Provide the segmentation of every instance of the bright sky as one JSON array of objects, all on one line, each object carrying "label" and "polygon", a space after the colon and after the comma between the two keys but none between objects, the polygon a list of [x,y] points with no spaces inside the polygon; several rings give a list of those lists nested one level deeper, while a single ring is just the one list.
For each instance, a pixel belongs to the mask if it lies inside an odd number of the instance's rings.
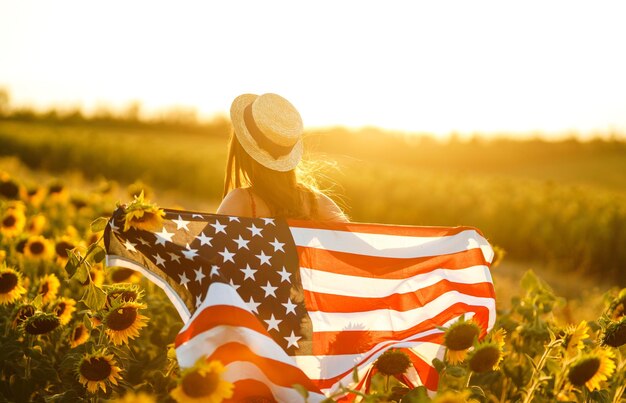
[{"label": "bright sky", "polygon": [[241,93],[277,92],[291,101],[300,111],[307,127],[334,125],[357,127],[368,125],[413,132],[450,133],[540,131],[555,134],[573,129],[585,136],[594,131],[618,131],[626,137],[626,2],[614,1],[439,1],[435,2],[339,0],[299,1],[295,0],[159,1],[0,0],[0,86],[10,90],[13,103],[40,105],[83,105],[87,110],[102,102],[120,108],[132,100],[140,100],[149,113],[171,105],[195,106],[203,116],[227,112],[233,98]]}]

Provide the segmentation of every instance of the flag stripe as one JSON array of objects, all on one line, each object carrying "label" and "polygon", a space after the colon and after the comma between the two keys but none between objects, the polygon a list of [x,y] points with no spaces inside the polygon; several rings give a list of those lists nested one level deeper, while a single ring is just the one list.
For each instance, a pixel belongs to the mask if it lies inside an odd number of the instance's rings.
[{"label": "flag stripe", "polygon": [[[495,303],[492,298],[476,297],[463,294],[457,291],[449,291],[423,306],[402,312],[389,309],[382,309],[370,311],[341,313],[313,311],[309,314],[315,332],[331,332],[340,331],[358,326],[373,332],[387,331],[392,328],[396,331],[402,331],[412,328],[415,323],[428,322],[432,316],[447,310],[450,305],[461,302],[471,306],[486,306],[495,309]],[[491,320],[495,321],[495,314],[490,320],[490,326],[494,325]]]},{"label": "flag stripe", "polygon": [[383,278],[377,279],[366,277],[349,276],[306,268],[300,268],[302,285],[304,289],[312,292],[331,293],[344,296],[359,297],[366,292],[369,297],[381,298],[398,293],[414,292],[419,288],[431,286],[443,280],[463,284],[472,284],[486,282],[492,282],[488,266],[474,266],[457,270],[437,269],[427,274],[419,274],[407,279],[389,279]]},{"label": "flag stripe", "polygon": [[303,246],[298,246],[297,250],[301,267],[315,268],[317,270],[339,273],[351,276],[392,279],[405,279],[420,274],[428,273],[437,268],[452,270],[463,269],[470,266],[487,265],[487,263],[481,249],[473,249],[435,256],[404,258],[378,257],[341,252]]},{"label": "flag stripe", "polygon": [[413,292],[391,294],[387,296],[377,297],[350,297],[328,293],[312,292],[304,289],[304,293],[307,309],[314,311],[344,313],[390,309],[396,311],[407,311],[431,302],[439,296],[449,291],[456,290],[466,295],[478,297],[492,297],[494,293],[493,283],[485,282],[473,284],[463,284],[445,280],[441,280],[435,284],[417,290]]},{"label": "flag stripe", "polygon": [[311,247],[340,252],[378,257],[405,258],[426,257],[459,252],[470,249],[481,248],[487,261],[492,261],[493,253],[487,241],[474,230],[466,230],[450,236],[440,237],[413,237],[347,232],[305,228],[290,228],[296,246]]}]

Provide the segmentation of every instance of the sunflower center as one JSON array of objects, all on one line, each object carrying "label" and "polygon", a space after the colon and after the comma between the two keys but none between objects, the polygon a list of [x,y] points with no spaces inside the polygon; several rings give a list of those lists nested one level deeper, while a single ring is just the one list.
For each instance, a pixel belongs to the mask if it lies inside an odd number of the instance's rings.
[{"label": "sunflower center", "polygon": [[48,282],[44,282],[41,286],[40,294],[47,295],[49,291],[49,284]]},{"label": "sunflower center", "polygon": [[43,243],[37,241],[30,244],[29,248],[32,254],[37,255],[41,254],[44,250],[44,246]]},{"label": "sunflower center", "polygon": [[7,215],[2,222],[3,227],[8,227],[6,228],[13,227],[17,221],[16,217],[13,215]]},{"label": "sunflower center", "polygon": [[49,188],[49,193],[51,194],[60,193],[63,189],[63,185],[58,185],[58,184],[56,185],[51,185]]},{"label": "sunflower center", "polygon": [[499,349],[493,346],[485,346],[475,351],[469,363],[472,371],[480,373],[488,371],[493,369],[496,365],[500,359],[501,353]]},{"label": "sunflower center", "polygon": [[392,375],[404,373],[410,364],[410,360],[408,356],[404,353],[400,351],[389,351],[380,356],[376,362],[376,366],[379,371],[385,375]]},{"label": "sunflower center", "polygon": [[451,350],[463,350],[467,349],[473,345],[474,338],[478,336],[478,330],[475,326],[469,325],[459,325],[449,330],[448,334],[446,335],[445,342],[447,347]]},{"label": "sunflower center", "polygon": [[218,374],[211,372],[202,375],[196,371],[185,376],[182,381],[182,389],[187,396],[194,398],[199,398],[210,395],[212,393],[217,389],[219,382],[219,378]]},{"label": "sunflower center", "polygon": [[81,375],[90,381],[101,381],[106,379],[110,376],[112,369],[111,364],[106,358],[102,357],[96,357],[89,360],[85,360],[81,363],[80,367],[80,371]]},{"label": "sunflower center", "polygon": [[56,307],[54,311],[54,312],[57,316],[61,316],[64,312],[66,307],[66,303],[64,302],[60,302]]},{"label": "sunflower center", "polygon": [[600,361],[597,357],[593,357],[584,360],[581,362],[573,366],[568,373],[568,377],[571,383],[576,386],[581,386],[591,379],[597,372],[600,367]]},{"label": "sunflower center", "polygon": [[0,294],[5,294],[11,291],[17,286],[18,282],[18,278],[16,274],[10,272],[0,273]]},{"label": "sunflower center", "polygon": [[39,318],[34,318],[26,323],[25,329],[27,333],[34,335],[39,335],[47,333],[52,331],[58,327],[60,323],[58,318],[43,317]]},{"label": "sunflower center", "polygon": [[10,181],[6,181],[0,182],[0,194],[4,196],[9,199],[13,199],[17,198],[19,191],[19,187],[13,182],[9,180]]},{"label": "sunflower center", "polygon": [[75,341],[79,340],[83,333],[83,328],[82,326],[78,326],[74,329],[73,340]]},{"label": "sunflower center", "polygon": [[135,321],[137,317],[137,309],[133,307],[124,307],[111,312],[107,318],[107,326],[112,330],[119,331],[127,329],[132,326]]},{"label": "sunflower center", "polygon": [[68,257],[68,254],[67,249],[73,249],[74,247],[75,246],[70,243],[65,241],[60,241],[60,242],[56,244],[55,250],[57,254],[61,257],[66,258]]}]

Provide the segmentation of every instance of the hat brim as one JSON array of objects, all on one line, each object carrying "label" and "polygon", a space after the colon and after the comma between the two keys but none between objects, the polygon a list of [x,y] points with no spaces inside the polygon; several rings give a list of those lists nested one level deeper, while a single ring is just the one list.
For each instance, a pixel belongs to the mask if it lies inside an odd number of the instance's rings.
[{"label": "hat brim", "polygon": [[270,169],[283,172],[295,169],[303,154],[303,142],[301,138],[296,142],[290,152],[278,158],[274,158],[270,153],[260,147],[245,125],[244,116],[244,110],[258,98],[258,95],[252,94],[244,94],[239,96],[233,101],[230,111],[232,125],[237,139],[247,153],[256,161],[262,165]]}]

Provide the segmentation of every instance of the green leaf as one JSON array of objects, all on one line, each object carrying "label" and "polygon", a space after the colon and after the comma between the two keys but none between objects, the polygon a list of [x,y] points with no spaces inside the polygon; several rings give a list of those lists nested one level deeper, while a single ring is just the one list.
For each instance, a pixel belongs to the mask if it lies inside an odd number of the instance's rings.
[{"label": "green leaf", "polygon": [[428,403],[432,401],[428,396],[427,390],[424,386],[420,386],[410,391],[401,399],[400,403]]},{"label": "green leaf", "polygon": [[86,306],[93,311],[98,311],[103,308],[106,302],[106,294],[101,288],[97,286],[93,283],[90,283],[82,299]]},{"label": "green leaf", "polygon": [[76,255],[72,250],[68,250],[68,260],[65,266],[65,270],[70,278],[73,278],[79,265],[79,260]]},{"label": "green leaf", "polygon": [[435,358],[432,360],[432,364],[439,374],[440,373],[445,369],[445,363],[441,360],[439,358]]},{"label": "green leaf", "polygon": [[358,384],[359,380],[359,378],[358,367],[355,366],[352,372],[352,378],[353,382]]},{"label": "green leaf", "polygon": [[295,384],[291,386],[293,387],[292,388],[296,390],[305,400],[308,399],[309,395],[309,391],[303,386],[299,384]]},{"label": "green leaf", "polygon": [[32,302],[32,305],[37,309],[41,309],[43,305],[43,298],[42,294],[38,294],[34,299]]},{"label": "green leaf", "polygon": [[88,280],[89,276],[89,269],[87,264],[83,263],[83,264],[78,265],[74,273],[71,277],[71,279],[75,279],[76,280],[82,284],[86,282]]},{"label": "green leaf", "polygon": [[98,232],[103,231],[108,223],[108,218],[104,217],[99,217],[90,224],[90,228],[92,232]]},{"label": "green leaf", "polygon": [[96,246],[98,247],[94,248],[93,255],[93,260],[95,263],[99,263],[103,261],[105,259],[106,255],[106,251],[100,246]]}]

